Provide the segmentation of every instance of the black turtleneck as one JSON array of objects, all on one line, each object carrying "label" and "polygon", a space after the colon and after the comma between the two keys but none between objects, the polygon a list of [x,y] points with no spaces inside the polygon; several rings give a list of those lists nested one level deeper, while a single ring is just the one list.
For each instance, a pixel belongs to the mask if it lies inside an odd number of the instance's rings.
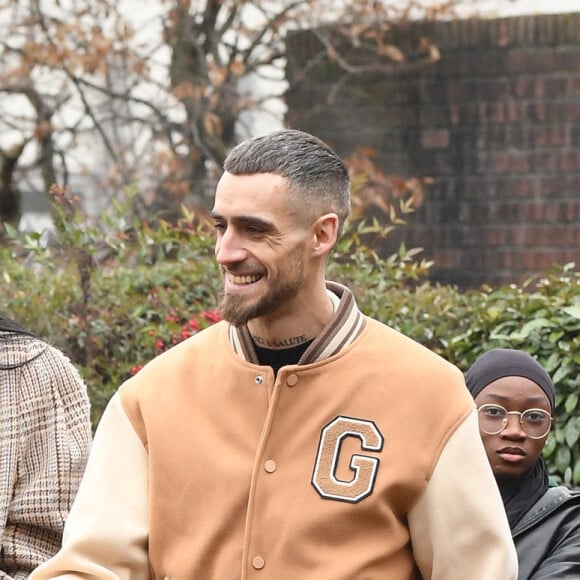
[{"label": "black turtleneck", "polygon": [[271,349],[255,345],[255,349],[260,365],[269,366],[273,368],[275,375],[282,366],[288,365],[297,364],[301,357],[313,341],[314,338],[299,345],[283,349]]}]

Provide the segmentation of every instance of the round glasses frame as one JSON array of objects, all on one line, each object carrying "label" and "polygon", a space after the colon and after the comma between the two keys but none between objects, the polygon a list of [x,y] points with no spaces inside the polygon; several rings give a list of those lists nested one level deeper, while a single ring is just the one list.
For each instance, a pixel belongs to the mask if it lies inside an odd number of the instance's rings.
[{"label": "round glasses frame", "polygon": [[[494,404],[484,404],[477,408],[480,428],[483,432],[489,435],[495,435],[500,433],[507,427],[509,419],[509,415],[519,415],[519,419],[522,430],[532,439],[541,439],[549,433],[552,424],[553,418],[548,412],[543,409],[534,408],[528,409],[522,412],[516,411],[508,411],[502,406]],[[549,419],[545,432],[540,435],[533,435],[528,432],[529,426],[526,425],[525,420],[525,415],[531,413],[538,413]],[[501,428],[493,430],[485,429],[482,425],[482,412],[489,411],[493,409],[504,412],[504,416],[501,419]],[[488,417],[490,420],[492,417]]]}]

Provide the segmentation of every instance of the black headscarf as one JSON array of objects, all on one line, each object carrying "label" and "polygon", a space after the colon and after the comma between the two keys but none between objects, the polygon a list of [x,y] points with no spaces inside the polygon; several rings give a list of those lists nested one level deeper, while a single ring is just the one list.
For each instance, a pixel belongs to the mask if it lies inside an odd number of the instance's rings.
[{"label": "black headscarf", "polygon": [[518,376],[528,378],[537,384],[546,394],[549,400],[552,414],[554,412],[555,402],[555,388],[549,375],[540,363],[527,352],[513,349],[495,348],[483,353],[468,370],[465,376],[467,386],[474,399],[486,386],[497,379],[509,376]]},{"label": "black headscarf", "polygon": [[[555,388],[547,371],[528,353],[513,349],[496,348],[482,354],[468,370],[465,375],[467,387],[474,398],[486,387],[495,380],[509,376],[520,376],[530,379],[540,387],[548,397],[552,414],[555,406]],[[531,469],[516,480],[510,481],[498,481],[509,523],[512,530],[518,522],[534,503],[547,491],[549,484],[547,469],[544,460],[540,457]]]}]

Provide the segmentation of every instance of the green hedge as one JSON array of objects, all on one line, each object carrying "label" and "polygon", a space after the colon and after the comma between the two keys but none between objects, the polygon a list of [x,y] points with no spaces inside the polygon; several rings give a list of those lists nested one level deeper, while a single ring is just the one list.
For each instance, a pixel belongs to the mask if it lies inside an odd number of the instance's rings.
[{"label": "green hedge", "polygon": [[[125,224],[123,207],[106,222],[93,223],[71,206],[62,204],[57,210],[57,233],[47,246],[41,236],[12,234],[12,244],[0,248],[0,276],[4,311],[66,351],[79,367],[88,384],[93,407],[93,421],[96,426],[105,405],[119,384],[154,356],[218,319],[215,309],[220,282],[213,254],[212,232],[187,212],[176,226],[158,220],[154,227],[140,222]],[[350,225],[329,266],[329,278],[344,283],[353,289],[363,311],[407,334],[465,370],[481,352],[495,346],[521,348],[536,356],[552,375],[558,391],[555,427],[544,453],[552,474],[562,482],[580,487],[580,419],[577,412],[580,381],[580,275],[572,265],[542,274],[526,285],[462,292],[453,287],[432,285],[424,280],[430,264],[418,260],[414,252],[401,248],[399,254],[382,260],[364,240],[384,232],[379,225],[360,222]]]},{"label": "green hedge", "polygon": [[[425,285],[413,291],[391,291],[384,298],[385,305],[377,308],[376,297],[371,298],[374,308],[366,310],[429,347],[464,370],[483,352],[494,347],[519,348],[532,354],[551,374],[557,390],[554,428],[544,451],[551,473],[565,483],[580,487],[580,417],[577,410],[580,390],[580,273],[568,267],[538,277],[534,282],[534,288],[513,286],[461,293],[452,288]],[[362,308],[366,307],[367,298],[363,295]]]}]

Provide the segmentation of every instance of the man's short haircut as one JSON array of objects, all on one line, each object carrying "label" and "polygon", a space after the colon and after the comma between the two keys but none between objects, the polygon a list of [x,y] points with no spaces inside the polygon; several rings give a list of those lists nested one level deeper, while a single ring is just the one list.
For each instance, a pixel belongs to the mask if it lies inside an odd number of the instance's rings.
[{"label": "man's short haircut", "polygon": [[350,210],[350,179],[348,171],[341,159],[328,145],[318,138],[308,133],[296,130],[284,129],[244,141],[235,147],[225,159],[224,168],[228,173],[235,175],[249,175],[267,173],[278,175],[286,179],[289,186],[289,192],[311,217],[316,217],[332,211],[339,216],[339,235]]}]

